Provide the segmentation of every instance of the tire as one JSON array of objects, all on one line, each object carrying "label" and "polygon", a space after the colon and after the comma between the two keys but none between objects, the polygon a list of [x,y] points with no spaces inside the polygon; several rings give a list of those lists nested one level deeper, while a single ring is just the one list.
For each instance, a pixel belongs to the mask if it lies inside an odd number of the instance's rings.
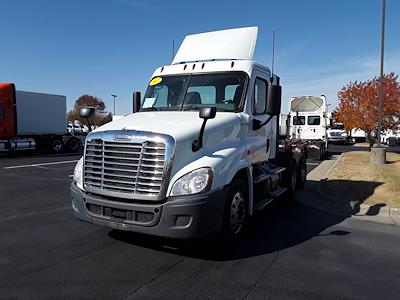
[{"label": "tire", "polygon": [[223,239],[230,241],[238,239],[242,236],[246,226],[248,214],[247,205],[248,207],[248,196],[247,187],[245,183],[242,179],[236,179],[231,183],[225,203],[223,226]]},{"label": "tire", "polygon": [[292,159],[289,164],[285,173],[284,177],[283,186],[287,188],[287,190],[286,194],[289,198],[293,198],[296,192],[297,180],[297,175],[298,177],[297,170],[297,166],[295,160]]},{"label": "tire", "polygon": [[297,189],[301,189],[305,184],[306,183],[307,171],[307,166],[306,161],[304,157],[303,157],[300,159],[299,166],[297,173],[297,180],[296,187]]},{"label": "tire", "polygon": [[79,150],[81,145],[79,139],[75,138],[76,137],[70,137],[67,142],[67,146],[68,150],[75,153],[76,152]]},{"label": "tire", "polygon": [[57,138],[50,142],[50,150],[54,153],[59,153],[63,150],[64,146],[64,145],[61,139]]}]

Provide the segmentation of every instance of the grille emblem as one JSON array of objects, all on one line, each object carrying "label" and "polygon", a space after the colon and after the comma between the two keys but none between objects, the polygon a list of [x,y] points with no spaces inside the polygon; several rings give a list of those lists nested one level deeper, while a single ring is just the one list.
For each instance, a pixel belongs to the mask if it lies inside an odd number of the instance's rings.
[{"label": "grille emblem", "polygon": [[114,135],[113,139],[117,141],[130,141],[132,138],[132,136],[128,134],[116,134],[118,135]]}]

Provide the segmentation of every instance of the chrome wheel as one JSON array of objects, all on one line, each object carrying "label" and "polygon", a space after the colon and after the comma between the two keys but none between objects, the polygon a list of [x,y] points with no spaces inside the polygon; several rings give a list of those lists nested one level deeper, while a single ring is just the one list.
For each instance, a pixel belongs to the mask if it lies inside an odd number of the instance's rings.
[{"label": "chrome wheel", "polygon": [[230,210],[230,225],[232,233],[237,234],[240,232],[243,226],[245,218],[245,200],[243,194],[239,191],[234,194]]}]

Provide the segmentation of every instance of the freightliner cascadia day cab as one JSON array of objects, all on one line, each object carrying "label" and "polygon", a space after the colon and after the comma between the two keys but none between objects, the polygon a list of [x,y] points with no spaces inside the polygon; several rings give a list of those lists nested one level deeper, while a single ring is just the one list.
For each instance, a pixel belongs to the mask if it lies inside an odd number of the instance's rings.
[{"label": "freightliner cascadia day cab", "polygon": [[289,103],[290,137],[293,139],[299,139],[308,144],[308,156],[317,159],[322,159],[328,148],[327,139],[327,133],[328,121],[326,99],[325,95],[319,96],[301,96],[291,97]]},{"label": "freightliner cascadia day cab", "polygon": [[49,150],[56,153],[66,148],[74,152],[78,151],[81,143],[79,138],[66,134],[66,96],[22,91],[15,91],[15,85],[11,83],[0,83],[0,152],[24,150],[33,150],[38,149],[45,150]]},{"label": "freightliner cascadia day cab", "polygon": [[153,73],[139,111],[103,126],[88,134],[85,144],[84,156],[77,162],[71,187],[72,204],[74,215],[81,220],[112,228],[172,238],[192,238],[222,232],[225,237],[236,237],[242,234],[247,218],[266,207],[273,200],[284,194],[291,195],[306,182],[306,154],[304,150],[288,142],[278,146],[278,117],[280,112],[281,92],[279,77],[271,73],[268,68],[252,60],[258,31],[257,26],[198,34],[186,36],[171,65],[162,66]]}]

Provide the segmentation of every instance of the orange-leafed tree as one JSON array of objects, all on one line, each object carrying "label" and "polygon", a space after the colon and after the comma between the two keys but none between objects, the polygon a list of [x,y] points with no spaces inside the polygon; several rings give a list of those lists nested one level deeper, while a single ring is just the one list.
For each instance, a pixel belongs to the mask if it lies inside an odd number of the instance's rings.
[{"label": "orange-leafed tree", "polygon": [[339,105],[337,114],[338,118],[344,125],[347,131],[355,128],[364,129],[370,138],[372,132],[377,133],[378,111],[378,106],[381,89],[381,84],[383,80],[383,89],[382,118],[382,130],[391,129],[400,123],[400,84],[398,81],[398,76],[393,73],[382,76],[382,79],[377,77],[373,79],[362,82],[351,82],[342,88],[338,93]]}]

